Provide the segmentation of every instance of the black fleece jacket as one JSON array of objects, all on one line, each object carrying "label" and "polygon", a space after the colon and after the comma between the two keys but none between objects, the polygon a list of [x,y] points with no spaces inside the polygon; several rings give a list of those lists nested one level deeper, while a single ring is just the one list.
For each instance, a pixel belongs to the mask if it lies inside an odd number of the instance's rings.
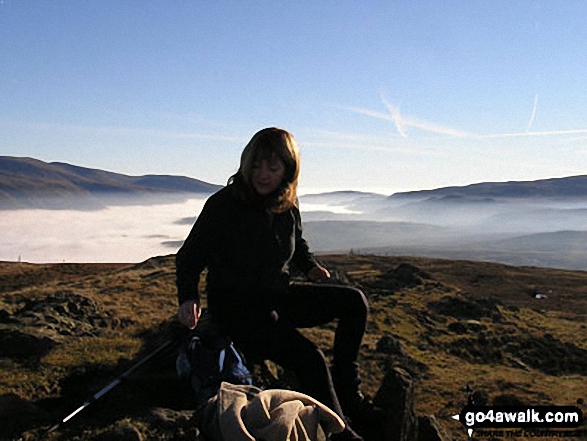
[{"label": "black fleece jacket", "polygon": [[192,299],[199,303],[198,284],[201,271],[208,267],[207,284],[208,307],[213,314],[227,308],[261,309],[272,308],[277,296],[284,293],[289,281],[289,268],[291,263],[305,274],[317,265],[303,236],[300,213],[296,207],[281,213],[272,214],[261,208],[252,207],[235,196],[233,188],[230,184],[208,198],[201,213],[176,257],[176,278],[179,304]]}]

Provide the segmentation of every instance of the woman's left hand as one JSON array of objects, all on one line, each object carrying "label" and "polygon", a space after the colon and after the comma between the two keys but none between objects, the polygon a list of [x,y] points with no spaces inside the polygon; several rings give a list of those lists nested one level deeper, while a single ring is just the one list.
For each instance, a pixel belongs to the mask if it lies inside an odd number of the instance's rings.
[{"label": "woman's left hand", "polygon": [[309,271],[307,275],[311,282],[321,282],[326,281],[330,279],[330,273],[324,268],[320,266],[317,266],[313,268],[313,269]]}]

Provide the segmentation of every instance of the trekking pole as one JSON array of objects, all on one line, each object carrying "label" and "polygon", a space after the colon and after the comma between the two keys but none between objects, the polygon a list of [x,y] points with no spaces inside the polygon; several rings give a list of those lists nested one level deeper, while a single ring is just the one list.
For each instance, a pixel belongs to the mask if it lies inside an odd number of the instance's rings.
[{"label": "trekking pole", "polygon": [[106,394],[117,386],[129,375],[138,368],[143,365],[174,343],[174,341],[171,340],[167,341],[128,369],[95,394],[74,411],[67,416],[62,420],[47,430],[46,435],[58,429],[61,425],[66,423],[79,413]]}]

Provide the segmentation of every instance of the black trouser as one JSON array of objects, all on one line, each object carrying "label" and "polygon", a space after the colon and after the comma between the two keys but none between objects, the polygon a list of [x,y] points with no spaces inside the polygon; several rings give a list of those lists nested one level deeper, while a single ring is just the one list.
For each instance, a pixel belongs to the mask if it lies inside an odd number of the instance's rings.
[{"label": "black trouser", "polygon": [[366,299],[362,292],[351,287],[323,284],[291,284],[286,293],[278,303],[275,313],[245,310],[237,311],[232,310],[227,314],[223,314],[222,321],[226,331],[245,355],[271,360],[286,369],[292,370],[297,376],[304,392],[328,406],[341,416],[343,415],[333,384],[332,376],[323,352],[311,341],[302,335],[296,328],[308,328],[338,320],[333,349],[333,365],[336,372],[345,380],[336,383],[338,388],[350,388],[357,387],[359,382],[357,360],[366,325],[368,307]]}]

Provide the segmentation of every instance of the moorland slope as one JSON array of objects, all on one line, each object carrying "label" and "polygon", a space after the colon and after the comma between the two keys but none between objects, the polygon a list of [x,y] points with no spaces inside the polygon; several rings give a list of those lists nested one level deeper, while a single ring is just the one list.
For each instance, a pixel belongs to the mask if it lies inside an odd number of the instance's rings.
[{"label": "moorland slope", "polygon": [[[587,311],[587,272],[508,266],[499,264],[419,258],[356,255],[320,256],[339,282],[358,286],[365,292],[371,306],[368,328],[361,351],[365,392],[374,396],[386,372],[397,366],[407,371],[414,380],[416,412],[433,416],[453,439],[467,439],[462,426],[450,417],[461,410],[473,390],[479,402],[545,405],[577,405],[586,413],[587,345],[585,339]],[[48,264],[0,263],[0,338],[3,344],[0,359],[0,439],[47,439],[52,440],[129,439],[194,440],[198,436],[192,420],[193,406],[189,390],[178,383],[174,373],[174,353],[158,357],[55,432],[45,436],[43,428],[66,416],[128,367],[177,333],[173,316],[176,309],[173,256],[153,258],[139,264]],[[330,354],[334,327],[326,326],[305,332]]]},{"label": "moorland slope", "polygon": [[183,193],[211,193],[221,187],[194,179],[181,176],[154,175],[132,176],[57,162],[49,163],[32,158],[20,157],[0,156],[0,208],[9,208],[30,206],[37,207],[45,207],[60,200],[66,200],[75,197],[83,197],[111,195],[133,195]]}]

